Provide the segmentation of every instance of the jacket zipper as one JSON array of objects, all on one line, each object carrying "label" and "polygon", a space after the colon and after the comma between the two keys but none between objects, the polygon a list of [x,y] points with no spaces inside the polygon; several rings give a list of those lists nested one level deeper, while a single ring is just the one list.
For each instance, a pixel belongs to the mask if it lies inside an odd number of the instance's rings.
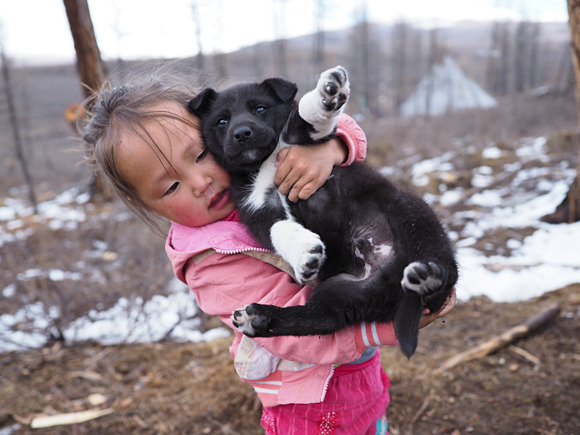
[{"label": "jacket zipper", "polygon": [[250,247],[248,248],[244,248],[232,250],[226,250],[213,248],[217,253],[230,255],[232,254],[236,254],[251,251],[255,251],[267,253],[271,253],[273,254],[274,252],[269,250],[265,248]]}]

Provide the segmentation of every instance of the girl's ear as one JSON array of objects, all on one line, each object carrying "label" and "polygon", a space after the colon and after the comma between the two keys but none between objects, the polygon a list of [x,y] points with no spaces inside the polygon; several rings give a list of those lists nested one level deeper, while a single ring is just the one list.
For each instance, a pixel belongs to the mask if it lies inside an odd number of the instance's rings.
[{"label": "girl's ear", "polygon": [[202,115],[207,112],[213,102],[217,96],[217,94],[215,90],[211,88],[206,88],[189,102],[188,106],[192,113],[198,116]]}]

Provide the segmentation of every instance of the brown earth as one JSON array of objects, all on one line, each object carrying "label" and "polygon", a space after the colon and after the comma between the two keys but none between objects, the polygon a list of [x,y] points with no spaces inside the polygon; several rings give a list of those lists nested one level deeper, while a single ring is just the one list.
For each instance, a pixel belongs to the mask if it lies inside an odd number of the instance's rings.
[{"label": "brown earth", "polygon": [[[529,301],[518,303],[494,303],[485,298],[478,298],[458,305],[445,319],[422,330],[420,346],[412,361],[406,361],[397,348],[382,348],[382,363],[392,382],[389,416],[391,434],[577,434],[580,429],[580,344],[580,285],[572,285]],[[237,379],[227,348],[230,342],[228,338],[200,344],[165,342],[156,344],[106,347],[93,345],[66,347],[57,344],[43,349],[0,355],[0,429],[17,428],[11,433],[76,434],[258,434],[263,433],[259,425],[261,407],[250,386]],[[435,371],[447,358],[477,345],[525,321],[556,301],[563,308],[559,316],[538,331],[486,357],[462,364],[440,374]],[[84,411],[91,409],[110,409],[109,414],[87,422],[47,429],[30,429],[30,422],[34,416]]]}]

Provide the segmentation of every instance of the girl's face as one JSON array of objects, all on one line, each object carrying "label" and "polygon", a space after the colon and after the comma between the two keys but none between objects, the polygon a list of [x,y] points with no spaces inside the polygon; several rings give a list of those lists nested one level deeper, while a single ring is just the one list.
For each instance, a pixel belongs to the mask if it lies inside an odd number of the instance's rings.
[{"label": "girl's face", "polygon": [[236,207],[230,195],[230,178],[228,173],[216,163],[205,147],[199,130],[178,120],[183,117],[190,121],[195,121],[194,116],[176,102],[164,102],[151,108],[152,111],[166,112],[175,115],[179,119],[174,119],[164,116],[145,125],[147,137],[142,137],[138,134],[130,131],[121,134],[121,142],[115,156],[120,174],[135,190],[136,194],[151,211],[182,225],[194,227],[205,225],[226,218]]}]

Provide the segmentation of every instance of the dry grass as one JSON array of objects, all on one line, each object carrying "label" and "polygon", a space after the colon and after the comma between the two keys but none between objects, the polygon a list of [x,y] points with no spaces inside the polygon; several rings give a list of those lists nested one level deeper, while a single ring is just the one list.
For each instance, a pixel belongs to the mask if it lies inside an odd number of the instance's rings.
[{"label": "dry grass", "polygon": [[[388,409],[391,434],[553,434],[574,434],[580,426],[577,405],[580,400],[580,377],[577,368],[580,357],[580,345],[577,339],[580,329],[580,285],[574,285],[524,303],[498,304],[482,298],[458,306],[445,320],[422,330],[419,349],[411,361],[407,361],[397,348],[382,348],[382,363],[391,380],[391,403]],[[166,434],[260,434],[260,405],[250,386],[240,381],[235,372],[227,349],[231,339],[225,338],[208,343],[194,344],[164,343],[109,347],[82,345],[66,348],[59,344],[44,349],[0,355],[0,427],[21,423],[15,434],[30,433],[26,426],[36,414],[56,414],[98,408],[113,408],[113,414],[85,423],[42,430],[47,434],[81,433],[86,434],[117,433]],[[562,306],[562,314],[545,328],[515,344],[539,359],[538,365],[507,347],[487,357],[458,366],[441,375],[432,375],[440,363],[450,356],[474,346],[522,322],[555,301]],[[105,400],[100,406],[89,405],[90,394],[101,394]]]}]

